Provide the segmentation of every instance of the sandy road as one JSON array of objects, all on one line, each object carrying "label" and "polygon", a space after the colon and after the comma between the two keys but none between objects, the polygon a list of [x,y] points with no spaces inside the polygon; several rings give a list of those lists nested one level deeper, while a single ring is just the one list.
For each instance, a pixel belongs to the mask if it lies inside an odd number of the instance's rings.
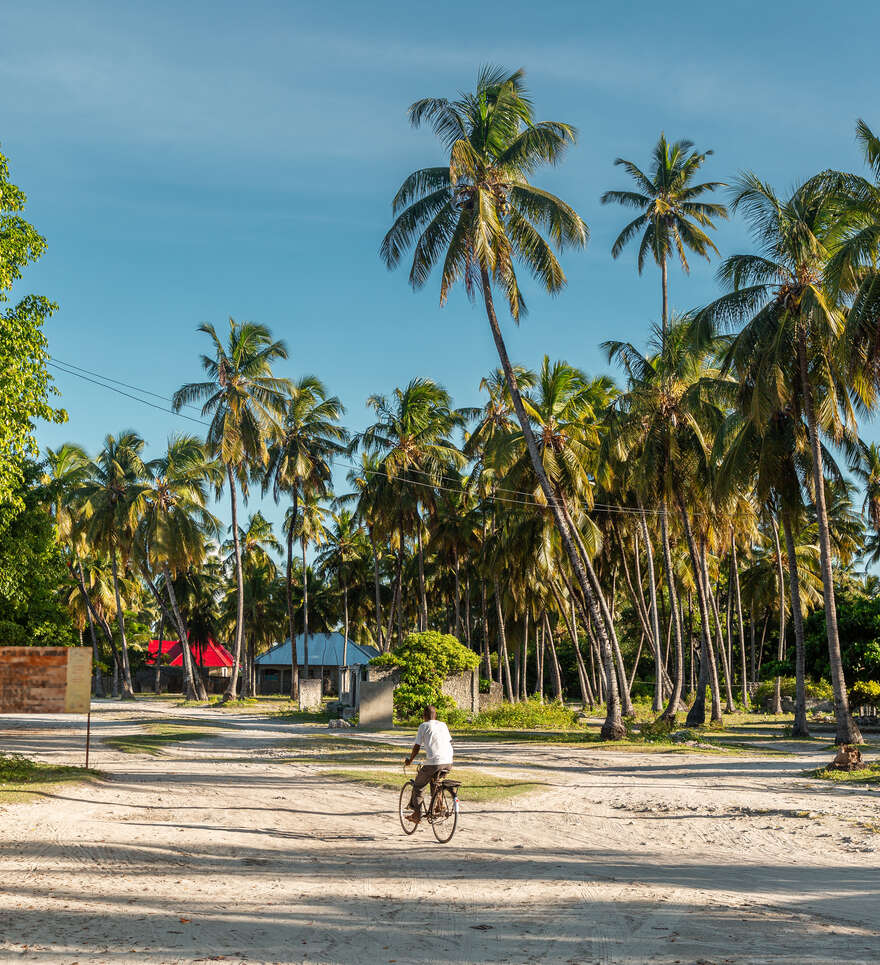
[{"label": "sandy road", "polygon": [[[799,776],[812,759],[593,751],[587,748],[467,744],[467,755],[497,773],[538,772],[549,789],[508,803],[467,805],[453,843],[438,846],[425,828],[408,839],[399,830],[394,794],[332,781],[283,745],[287,738],[318,729],[255,716],[222,716],[143,702],[135,706],[104,703],[93,716],[94,762],[109,780],[83,786],[59,786],[46,801],[0,806],[0,962],[97,963],[437,963],[727,963],[875,963],[880,961],[880,835],[861,825],[880,826],[880,793],[831,787]],[[81,763],[82,722],[64,718],[0,717],[0,747],[49,761]],[[168,714],[217,729],[214,737],[174,747],[162,758],[119,754],[101,745],[101,736],[137,731],[139,721]]]}]

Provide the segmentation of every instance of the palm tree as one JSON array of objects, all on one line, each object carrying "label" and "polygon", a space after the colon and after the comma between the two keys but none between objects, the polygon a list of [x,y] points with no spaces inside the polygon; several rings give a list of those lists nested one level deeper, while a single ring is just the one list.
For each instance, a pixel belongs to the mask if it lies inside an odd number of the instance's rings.
[{"label": "palm tree", "polygon": [[[239,528],[238,540],[241,552],[242,570],[245,582],[245,605],[246,617],[261,611],[259,602],[254,598],[264,584],[269,584],[276,579],[276,567],[272,554],[281,552],[281,546],[274,534],[271,523],[258,511],[250,515],[246,528]],[[256,684],[254,660],[256,641],[259,634],[253,626],[247,626],[247,620],[243,642],[242,659],[242,698],[253,695]],[[234,540],[226,540],[221,548],[226,555],[225,566],[234,570],[235,552]]]},{"label": "palm tree", "polygon": [[731,290],[699,313],[697,321],[706,330],[743,323],[727,358],[741,369],[749,368],[751,379],[762,384],[773,411],[791,410],[793,417],[806,422],[812,455],[812,491],[816,509],[824,594],[826,626],[835,707],[837,743],[860,742],[861,736],[851,717],[841,657],[833,579],[831,538],[825,490],[822,432],[842,443],[853,430],[855,420],[850,396],[863,382],[849,378],[841,363],[844,316],[842,303],[828,280],[830,257],[840,229],[840,203],[831,183],[822,177],[798,186],[787,200],[781,200],[769,186],[751,172],[738,179],[731,210],[743,210],[760,252],[728,257],[719,270],[719,279]]},{"label": "palm tree", "polygon": [[[82,529],[80,525],[82,510],[80,491],[88,473],[89,459],[84,449],[75,443],[64,443],[56,449],[46,448],[46,470],[42,480],[54,516],[56,532],[59,544],[67,549],[69,556],[66,560],[69,570],[74,571],[75,591],[82,598],[85,581],[81,556],[84,549]],[[99,656],[99,651],[92,611],[86,600],[82,599],[85,620],[88,624],[93,654],[93,694],[100,697],[104,696]]]},{"label": "palm tree", "polygon": [[122,698],[134,699],[123,608],[119,587],[119,565],[120,557],[125,568],[137,524],[147,504],[147,470],[142,458],[144,440],[131,430],[125,430],[117,436],[106,435],[103,449],[91,464],[81,490],[87,527],[87,539],[90,544],[109,556],[113,582],[121,650]]},{"label": "palm tree", "polygon": [[464,424],[464,415],[453,409],[448,392],[431,379],[415,378],[404,389],[396,388],[392,396],[374,395],[366,403],[377,415],[377,420],[358,437],[365,450],[381,455],[381,467],[392,485],[384,490],[396,505],[399,536],[399,565],[402,566],[403,536],[413,531],[416,537],[419,575],[419,630],[426,630],[428,618],[424,568],[422,507],[431,513],[434,508],[434,486],[455,477],[454,472],[466,459],[450,437],[453,431]]},{"label": "palm tree", "polygon": [[171,622],[176,628],[181,645],[185,687],[188,698],[207,699],[203,680],[193,670],[188,633],[175,595],[173,576],[190,568],[200,566],[205,559],[206,537],[216,533],[220,523],[206,508],[209,484],[216,486],[222,482],[222,467],[206,456],[203,443],[193,435],[177,435],[169,438],[166,453],[148,464],[149,480],[146,509],[141,523],[140,534],[144,552],[142,573],[157,602],[164,613],[165,605],[149,571],[152,566],[162,574],[171,607]]},{"label": "palm tree", "polygon": [[[709,615],[710,602],[704,578],[703,554],[697,543],[704,544],[707,516],[700,514],[695,506],[701,493],[706,499],[710,488],[707,476],[713,439],[721,420],[721,411],[704,393],[704,384],[714,376],[712,345],[697,346],[690,318],[673,320],[664,338],[662,330],[656,330],[652,343],[653,354],[645,355],[628,342],[610,341],[603,343],[610,360],[620,361],[630,378],[627,390],[615,403],[607,438],[616,460],[628,460],[643,501],[659,504],[661,536],[676,655],[674,683],[663,716],[674,721],[683,689],[684,659],[678,597],[669,531],[668,506],[676,505],[688,549],[700,615],[702,638],[700,667],[701,683],[689,715],[689,723],[703,723],[707,672],[712,682],[712,718],[720,719]],[[702,518],[704,531],[694,534],[694,523]]]},{"label": "palm tree", "polygon": [[[410,280],[414,288],[423,287],[437,263],[441,263],[441,305],[455,283],[462,281],[469,298],[480,292],[515,411],[538,478],[580,588],[599,627],[600,614],[571,532],[546,476],[495,312],[493,283],[501,289],[514,322],[526,312],[517,277],[517,261],[551,294],[560,291],[567,281],[552,246],[585,246],[589,232],[581,217],[561,199],[530,184],[527,177],[543,163],[556,164],[577,135],[572,126],[558,122],[535,122],[521,70],[511,74],[488,66],[479,73],[476,90],[453,101],[443,98],[424,98],[410,106],[410,122],[416,127],[428,122],[448,153],[448,164],[413,172],[403,183],[392,204],[396,220],[382,242],[381,254],[389,268],[397,267],[406,249],[414,248]],[[605,737],[622,737],[625,732],[616,707],[603,730]],[[600,626],[603,648],[611,645]],[[549,232],[550,243],[539,233],[542,228]]]},{"label": "palm tree", "polygon": [[684,272],[690,272],[686,252],[690,250],[708,260],[710,251],[717,253],[717,248],[704,229],[715,229],[713,218],[727,218],[725,205],[698,200],[701,196],[724,186],[722,182],[691,183],[711,152],[698,153],[691,141],[683,140],[669,144],[662,133],[653,151],[650,171],[646,175],[634,162],[618,157],[614,163],[624,168],[636,184],[637,191],[607,191],[601,197],[602,204],[615,203],[641,211],[639,215],[622,230],[612,246],[612,255],[616,259],[632,239],[641,234],[637,270],[642,273],[647,256],[651,254],[661,270],[662,302],[662,337],[665,338],[668,322],[668,259],[677,255]]},{"label": "palm tree", "polygon": [[333,526],[327,533],[327,544],[324,550],[318,554],[317,561],[323,573],[332,573],[342,590],[343,598],[343,633],[344,637],[342,666],[347,667],[349,631],[349,586],[356,562],[364,558],[367,552],[365,535],[356,518],[349,510],[343,509],[332,513]]},{"label": "palm tree", "polygon": [[284,492],[290,495],[293,525],[286,528],[287,550],[286,589],[289,633],[292,645],[291,658],[291,699],[297,699],[299,682],[295,648],[293,590],[293,543],[299,504],[305,490],[325,494],[331,477],[330,462],[333,456],[344,453],[348,432],[338,423],[345,410],[337,396],[329,396],[323,383],[314,376],[305,376],[291,386],[284,413],[281,433],[270,451],[268,464],[263,482],[264,493],[271,485],[276,502]]},{"label": "palm tree", "polygon": [[[289,542],[291,530],[300,541],[302,556],[303,584],[303,625],[304,647],[304,666],[307,677],[309,672],[309,568],[306,561],[307,548],[311,545],[322,546],[327,538],[327,531],[323,521],[327,511],[321,504],[319,495],[308,488],[303,493],[300,513],[298,517],[293,516],[293,507],[288,509],[283,523]],[[292,663],[296,666],[296,637],[291,635]]]},{"label": "palm tree", "polygon": [[251,322],[237,323],[230,318],[226,345],[222,343],[212,324],[204,323],[197,328],[211,339],[213,355],[202,355],[201,362],[208,380],[184,385],[174,394],[172,404],[175,411],[190,403],[203,400],[202,415],[211,417],[206,440],[209,453],[223,464],[229,485],[238,601],[235,635],[233,667],[225,697],[230,700],[236,696],[244,630],[244,586],[238,533],[237,484],[247,496],[248,475],[252,470],[265,468],[269,460],[269,443],[279,433],[278,420],[290,387],[288,380],[273,377],[271,366],[275,360],[287,358],[287,349],[283,341],[274,341],[265,326]]}]

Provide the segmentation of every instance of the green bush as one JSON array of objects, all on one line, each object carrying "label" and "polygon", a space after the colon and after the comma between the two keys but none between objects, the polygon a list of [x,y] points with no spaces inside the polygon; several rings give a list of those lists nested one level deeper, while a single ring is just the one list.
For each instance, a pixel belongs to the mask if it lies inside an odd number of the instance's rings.
[{"label": "green bush", "polygon": [[[833,690],[831,684],[825,680],[814,681],[807,678],[805,682],[806,698],[822,701],[833,700]],[[772,700],[775,690],[775,679],[771,679],[760,681],[754,696],[754,702],[760,704]],[[781,696],[795,698],[796,682],[794,677],[781,677]]]},{"label": "green bush", "polygon": [[444,717],[455,708],[454,701],[442,694],[442,685],[446,677],[476,669],[480,661],[479,656],[460,643],[454,636],[434,631],[409,634],[401,646],[391,652],[379,655],[371,660],[372,666],[400,669],[400,680],[394,694],[394,710],[399,719],[420,718],[424,706],[433,704]]},{"label": "green bush", "polygon": [[542,704],[535,696],[521,703],[503,703],[480,713],[474,720],[476,726],[489,728],[544,729],[565,730],[577,727],[577,714],[557,701]]},{"label": "green bush", "polygon": [[874,681],[859,681],[852,685],[849,692],[850,702],[856,705],[862,704],[875,706],[880,705],[880,682]]}]

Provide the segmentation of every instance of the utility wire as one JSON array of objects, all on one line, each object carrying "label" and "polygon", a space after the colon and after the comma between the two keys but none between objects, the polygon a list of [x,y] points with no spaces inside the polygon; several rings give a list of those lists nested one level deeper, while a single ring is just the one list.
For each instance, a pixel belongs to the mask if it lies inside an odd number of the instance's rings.
[{"label": "utility wire", "polygon": [[[51,356],[48,363],[59,370],[163,412],[174,415],[206,427],[210,426],[210,422],[192,417],[173,408],[167,408],[116,387],[122,386],[135,392],[139,392],[172,403],[171,398]],[[424,476],[429,480],[425,482],[390,474],[384,471],[337,459],[330,459],[334,464],[360,472],[366,475],[376,475],[423,488],[460,495],[463,490],[441,484],[455,477],[437,477],[429,472],[412,468],[406,473]],[[487,499],[494,502],[547,509],[544,505],[538,502],[531,493],[498,486]],[[657,517],[664,515],[664,509],[643,509],[615,504],[593,503],[591,508],[623,515],[649,515]],[[202,411],[197,405],[185,404],[189,408]],[[705,515],[695,511],[694,515]]]}]

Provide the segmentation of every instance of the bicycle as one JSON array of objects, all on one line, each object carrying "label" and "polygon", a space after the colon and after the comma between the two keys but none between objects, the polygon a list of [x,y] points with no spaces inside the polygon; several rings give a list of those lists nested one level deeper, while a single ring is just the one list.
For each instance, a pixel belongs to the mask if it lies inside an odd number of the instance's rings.
[{"label": "bicycle", "polygon": [[448,779],[444,777],[439,780],[435,778],[430,781],[431,792],[430,803],[426,806],[423,798],[420,804],[420,822],[409,822],[404,813],[409,810],[409,804],[414,785],[414,779],[408,779],[401,789],[399,803],[399,818],[404,833],[408,835],[413,834],[423,819],[430,825],[438,843],[449,843],[456,829],[459,812],[458,790],[462,782]]}]

